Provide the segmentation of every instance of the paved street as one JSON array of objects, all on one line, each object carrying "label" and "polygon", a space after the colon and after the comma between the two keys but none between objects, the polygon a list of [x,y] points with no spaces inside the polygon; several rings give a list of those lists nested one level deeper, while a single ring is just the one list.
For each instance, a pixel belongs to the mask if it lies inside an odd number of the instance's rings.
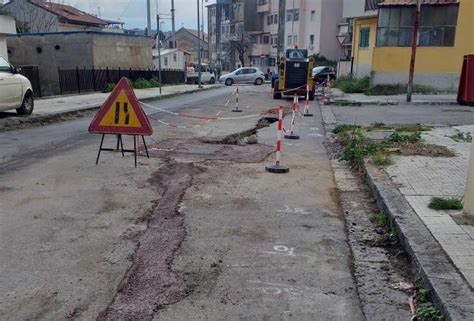
[{"label": "paved street", "polygon": [[[1,320],[38,319],[116,320],[125,318],[167,320],[364,320],[350,266],[351,257],[330,164],[323,146],[324,136],[320,117],[305,119],[299,129],[302,139],[284,146],[283,162],[292,169],[288,175],[276,176],[265,173],[264,166],[271,162],[276,133],[275,125],[258,131],[259,141],[266,145],[229,145],[215,144],[224,137],[254,128],[262,112],[276,107],[267,87],[241,86],[241,114],[232,113],[233,103],[224,107],[235,88],[224,88],[148,104],[170,111],[209,116],[222,111],[219,122],[189,118],[177,118],[146,107],[156,132],[148,141],[151,159],[140,157],[138,170],[134,168],[132,156],[121,157],[118,153],[103,153],[98,167],[94,164],[100,137],[87,134],[90,117],[41,127],[1,133],[1,243],[2,269],[0,287],[3,296],[0,307]],[[116,142],[111,138],[105,142],[113,147]],[[214,140],[214,144],[204,144],[203,140]],[[123,142],[130,147],[131,139]]]}]

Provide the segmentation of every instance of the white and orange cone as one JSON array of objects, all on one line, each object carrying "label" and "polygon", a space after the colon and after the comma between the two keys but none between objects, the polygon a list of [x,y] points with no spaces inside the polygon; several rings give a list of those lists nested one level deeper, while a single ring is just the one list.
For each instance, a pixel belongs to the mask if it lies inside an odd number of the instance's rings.
[{"label": "white and orange cone", "polygon": [[278,128],[278,132],[276,148],[276,161],[274,165],[270,165],[266,166],[266,171],[270,173],[288,173],[290,169],[286,166],[281,165],[281,138],[283,130],[283,106],[279,106],[278,113],[279,111]]}]

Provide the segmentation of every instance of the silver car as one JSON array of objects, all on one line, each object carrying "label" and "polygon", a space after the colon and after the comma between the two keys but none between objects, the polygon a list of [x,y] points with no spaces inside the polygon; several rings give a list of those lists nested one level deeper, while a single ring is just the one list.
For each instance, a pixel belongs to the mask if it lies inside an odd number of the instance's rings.
[{"label": "silver car", "polygon": [[220,83],[224,83],[225,85],[230,86],[236,83],[251,83],[257,85],[262,85],[265,77],[263,72],[259,69],[255,67],[244,67],[236,70],[228,74],[222,75],[219,80]]}]

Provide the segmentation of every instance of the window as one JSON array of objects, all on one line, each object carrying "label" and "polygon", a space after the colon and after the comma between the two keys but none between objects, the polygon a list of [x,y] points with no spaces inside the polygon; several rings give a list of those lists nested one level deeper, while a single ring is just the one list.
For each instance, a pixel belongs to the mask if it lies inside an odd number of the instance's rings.
[{"label": "window", "polygon": [[294,9],[294,21],[299,21],[299,9]]},{"label": "window", "polygon": [[314,45],[315,36],[314,35],[310,35],[310,45]]},{"label": "window", "polygon": [[164,66],[168,66],[168,57],[164,57]]},{"label": "window", "polygon": [[287,42],[287,46],[291,46],[293,37],[291,36],[293,35],[288,35]]},{"label": "window", "polygon": [[278,16],[279,15],[275,14],[273,20],[274,24],[278,24]]},{"label": "window", "polygon": [[270,40],[269,41],[269,36],[268,35],[264,35],[263,38],[263,44],[269,44]]},{"label": "window", "polygon": [[457,21],[458,11],[458,6],[456,5],[448,6],[423,6],[420,13],[420,33],[419,46],[454,46]]},{"label": "window", "polygon": [[270,25],[271,23],[271,17],[273,16],[267,16],[267,25]]},{"label": "window", "polygon": [[176,62],[177,62],[177,54],[173,54],[173,61]]},{"label": "window", "polygon": [[291,10],[287,10],[287,22],[294,21],[299,21],[299,9],[289,9]]},{"label": "window", "polygon": [[254,68],[250,68],[249,70],[248,68],[248,73],[250,74],[254,74],[258,71]]},{"label": "window", "polygon": [[258,35],[251,35],[251,36],[250,40],[252,44],[258,44]]},{"label": "window", "polygon": [[274,67],[276,64],[276,58],[269,58],[269,66],[270,66]]},{"label": "window", "polygon": [[370,32],[370,28],[369,27],[365,27],[360,29],[360,33],[359,46],[360,48],[365,49],[369,47]]},{"label": "window", "polygon": [[317,21],[316,20],[316,14],[315,10],[311,10],[311,13],[310,18],[311,22]]},{"label": "window", "polygon": [[293,38],[293,42],[296,46],[298,43],[298,35],[294,35]]},{"label": "window", "polygon": [[379,47],[384,46],[389,46],[393,47],[400,46],[411,46],[412,38],[412,33],[416,12],[416,8],[412,6],[410,7],[405,7],[383,8],[379,10],[379,21],[378,23],[379,27],[377,33],[377,44]]}]

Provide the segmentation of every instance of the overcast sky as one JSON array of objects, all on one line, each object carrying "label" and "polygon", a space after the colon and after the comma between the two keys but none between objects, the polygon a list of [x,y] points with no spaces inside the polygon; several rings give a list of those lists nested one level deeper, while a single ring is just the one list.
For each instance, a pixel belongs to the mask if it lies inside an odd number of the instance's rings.
[{"label": "overcast sky", "polygon": [[[97,15],[100,7],[101,18],[115,20],[119,19],[126,23],[124,27],[128,29],[137,28],[146,28],[146,0],[52,0],[52,2],[62,2],[73,6],[89,13]],[[183,25],[188,28],[197,29],[197,0],[175,0],[176,26],[177,30]],[[158,3],[160,14],[170,14],[171,0],[151,0],[152,12],[152,27],[156,30],[156,8]],[[163,28],[165,32],[171,29],[171,21],[166,19]],[[208,0],[208,3],[204,2],[204,6],[215,3],[215,0]],[[207,12],[205,6],[205,21],[207,22]],[[207,24],[205,22],[205,30],[207,33]]]}]

